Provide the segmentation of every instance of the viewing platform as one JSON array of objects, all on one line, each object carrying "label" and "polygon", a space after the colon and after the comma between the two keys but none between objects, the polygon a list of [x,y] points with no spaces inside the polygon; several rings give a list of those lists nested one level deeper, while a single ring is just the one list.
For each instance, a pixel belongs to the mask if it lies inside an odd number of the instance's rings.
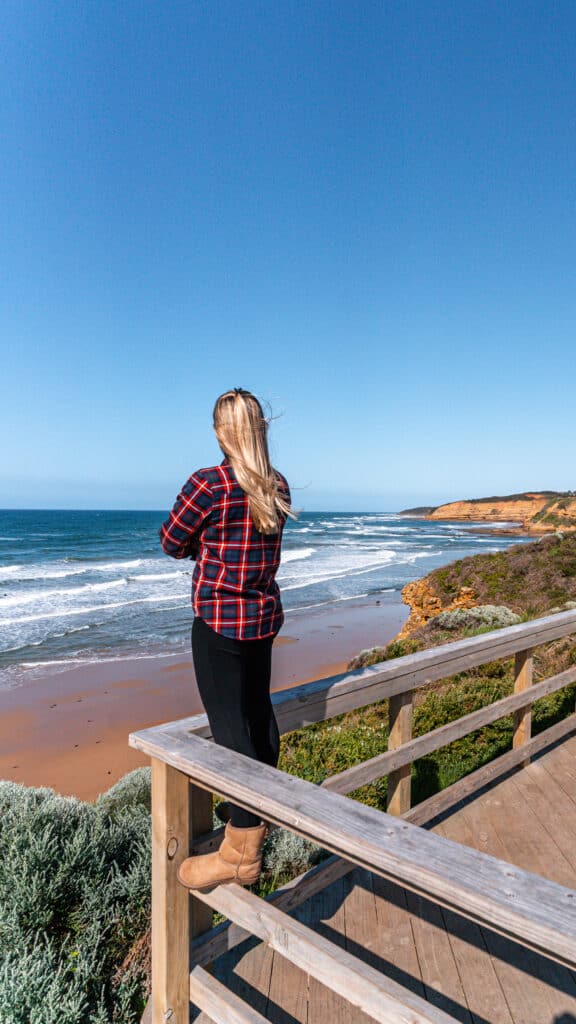
[{"label": "viewing platform", "polygon": [[[576,612],[569,611],[445,645],[275,695],[280,730],[286,732],[388,698],[391,704],[388,751],[314,785],[212,744],[204,715],[133,733],[130,744],[152,756],[153,804],[152,998],[143,1019],[157,1024],[220,1023],[224,1024],[367,1024],[368,1020],[391,1024],[576,1024],[576,713],[532,737],[530,732],[533,701],[576,682],[576,667],[534,684],[533,648],[576,632]],[[219,793],[324,847],[332,856],[264,900],[232,883],[190,896],[176,881],[176,869],[187,854],[216,848],[222,830],[212,831],[212,792]],[[515,667],[515,693],[415,739],[411,734],[414,692],[428,683],[513,654]],[[412,761],[513,712],[514,736],[512,750],[412,808],[410,796],[410,768]],[[357,803],[344,795],[387,774],[388,813]],[[213,909],[229,920],[212,928]]]}]

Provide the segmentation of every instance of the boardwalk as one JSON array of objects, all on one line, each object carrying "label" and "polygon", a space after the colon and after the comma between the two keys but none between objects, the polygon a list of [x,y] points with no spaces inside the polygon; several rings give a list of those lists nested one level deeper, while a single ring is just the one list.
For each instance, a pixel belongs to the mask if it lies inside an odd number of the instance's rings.
[{"label": "boardwalk", "polygon": [[[294,916],[465,1024],[576,1024],[576,975],[571,971],[359,868],[300,906]],[[438,833],[576,890],[576,736],[572,736],[450,814],[434,828]],[[215,975],[275,1024],[367,1024],[370,1019],[263,944],[252,938],[214,963]],[[209,1024],[205,1014],[196,1014],[196,1024]]]}]

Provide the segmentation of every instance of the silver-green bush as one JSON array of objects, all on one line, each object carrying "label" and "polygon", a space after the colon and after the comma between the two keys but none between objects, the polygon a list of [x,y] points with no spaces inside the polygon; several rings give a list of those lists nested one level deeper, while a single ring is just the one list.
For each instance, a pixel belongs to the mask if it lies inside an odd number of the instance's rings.
[{"label": "silver-green bush", "polygon": [[[93,804],[59,796],[49,789],[35,789],[0,780],[0,1024],[138,1024],[146,999],[144,968],[133,952],[148,931],[150,910],[150,769],[142,768],[129,773]],[[264,851],[264,877],[270,880],[306,870],[324,854],[319,847],[285,830],[275,830],[268,836]]]},{"label": "silver-green bush", "polygon": [[136,1024],[142,1012],[145,995],[141,968],[122,968],[135,943],[147,930],[150,908],[150,817],[146,803],[144,778],[126,778],[94,805],[59,796],[49,789],[34,789],[8,782],[0,782],[0,1024]]},{"label": "silver-green bush", "polygon": [[496,629],[513,625],[520,622],[522,618],[505,606],[487,605],[481,605],[468,609],[458,609],[443,612],[433,618],[430,622],[430,626],[448,630],[475,629],[483,628]]}]

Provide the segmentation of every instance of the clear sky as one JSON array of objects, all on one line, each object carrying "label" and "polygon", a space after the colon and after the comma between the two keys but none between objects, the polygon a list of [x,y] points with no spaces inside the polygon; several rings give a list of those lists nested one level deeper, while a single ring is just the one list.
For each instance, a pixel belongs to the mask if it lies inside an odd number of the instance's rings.
[{"label": "clear sky", "polygon": [[166,508],[191,470],[220,460],[210,424],[214,397],[231,386],[249,388],[273,405],[272,456],[292,484],[297,505],[309,509],[393,511],[410,504],[539,488],[576,488],[576,130],[576,4],[527,0],[417,0],[402,2],[139,0],[4,0],[0,6],[0,260],[0,507]]}]

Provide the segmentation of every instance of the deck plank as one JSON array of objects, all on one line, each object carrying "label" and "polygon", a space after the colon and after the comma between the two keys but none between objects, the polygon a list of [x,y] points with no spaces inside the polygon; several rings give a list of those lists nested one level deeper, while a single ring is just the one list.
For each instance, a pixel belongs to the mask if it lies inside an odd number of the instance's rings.
[{"label": "deck plank", "polygon": [[[492,959],[490,955],[482,929],[468,919],[444,910],[443,915],[454,956],[463,985],[474,1024],[482,1024],[486,1021],[496,1021],[500,1024],[513,1024],[513,1018]],[[452,826],[450,837],[459,842],[459,835]],[[437,830],[443,833],[443,826],[437,826]]]},{"label": "deck plank", "polygon": [[451,1015],[462,1024],[473,1024],[467,999],[449,937],[447,933],[441,908],[436,904],[417,894],[406,892],[407,907],[411,915],[411,921],[426,998],[430,1003]]},{"label": "deck plank", "polygon": [[[277,952],[274,952],[270,987],[269,991],[267,1015],[272,1024],[307,1024],[308,1018],[308,992],[310,979],[306,973]],[[296,909],[292,916],[303,923],[310,924],[310,899]]]},{"label": "deck plank", "polygon": [[[524,771],[517,773],[514,781],[517,788],[547,834],[549,840],[554,842],[572,870],[572,887],[576,888],[576,805],[558,783],[552,772],[548,772],[536,761]],[[548,867],[546,862],[546,870],[548,874]]]},{"label": "deck plank", "polygon": [[[551,1024],[562,1019],[562,1014],[576,1014],[574,979],[570,971],[498,935],[483,927],[481,933],[515,1024]],[[542,864],[543,846],[529,843],[525,848],[526,835],[521,832],[520,839],[514,833],[514,816],[511,806],[512,801],[517,804],[517,790],[509,785],[512,779],[506,779],[492,792],[473,802],[446,821],[443,826],[451,838],[513,863],[521,860],[524,866],[530,865],[529,870],[536,871]],[[544,837],[540,831],[538,838],[541,845]]]},{"label": "deck plank", "polygon": [[[321,934],[343,948],[346,948],[345,901],[349,892],[349,875],[338,882],[314,896],[310,902],[310,917],[308,921]],[[370,1019],[353,1007],[334,992],[311,977],[309,981],[308,998],[308,1021],[312,1024],[323,1021],[335,1024],[370,1024]]]},{"label": "deck plank", "polygon": [[[576,975],[568,969],[500,935],[364,869],[358,868],[300,906],[294,915],[308,925],[465,1024],[562,1024],[576,1021]],[[572,737],[446,816],[434,829],[438,834],[569,886],[576,887],[576,737]],[[249,940],[217,960],[214,974],[274,1024],[368,1024],[369,1018],[257,940]],[[208,1019],[201,1014],[195,1024],[208,1024]]]},{"label": "deck plank", "polygon": [[[559,746],[550,752],[550,756],[539,759],[545,770],[554,778],[564,791],[569,798],[576,802],[576,743],[572,753],[569,749],[563,749],[564,744]],[[574,738],[570,740],[574,743]]]},{"label": "deck plank", "polygon": [[379,952],[381,957],[385,959],[388,965],[387,972],[392,978],[424,999],[425,993],[412,925],[411,916],[408,910],[405,889],[377,875],[370,875],[375,901],[379,931]]}]

